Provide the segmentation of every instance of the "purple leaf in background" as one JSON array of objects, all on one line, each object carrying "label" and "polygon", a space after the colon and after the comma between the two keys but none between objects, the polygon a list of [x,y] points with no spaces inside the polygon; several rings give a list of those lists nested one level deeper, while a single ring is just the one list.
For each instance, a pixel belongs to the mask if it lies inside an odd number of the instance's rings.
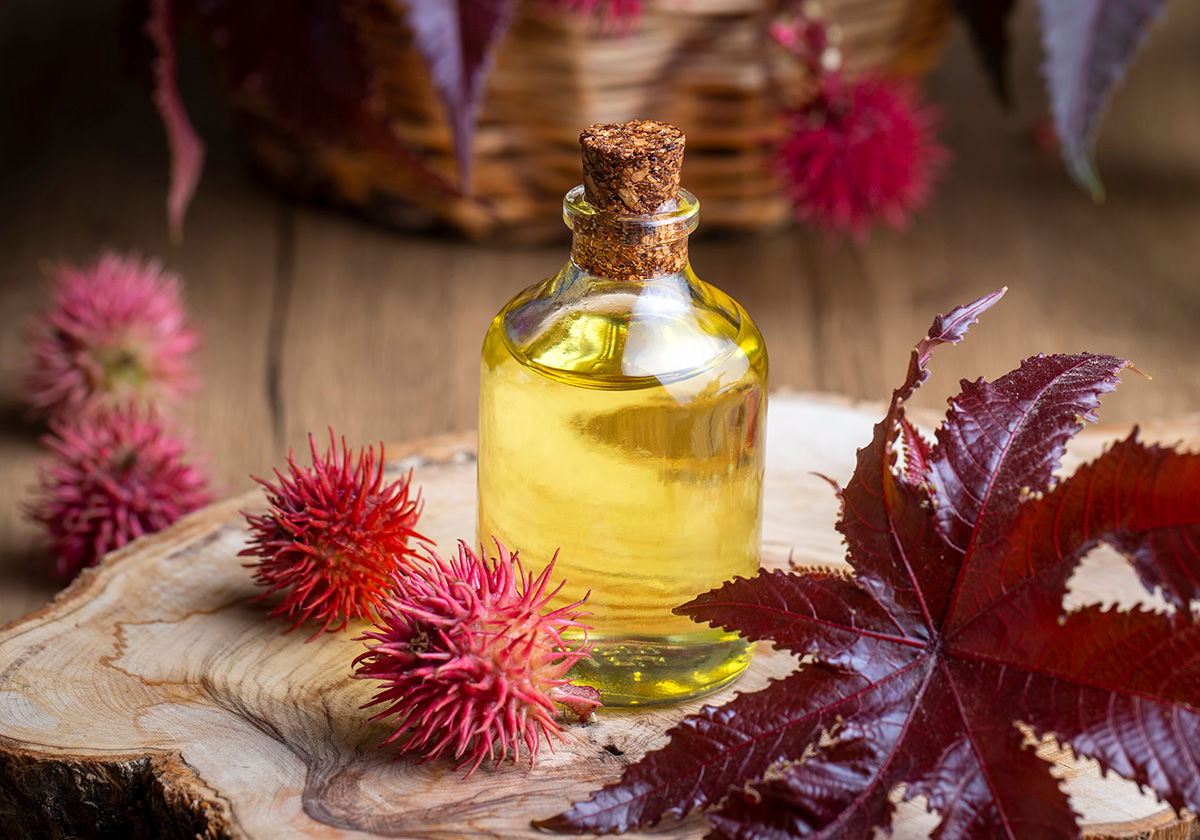
[{"label": "purple leaf in background", "polygon": [[414,35],[414,43],[427,65],[431,79],[446,108],[453,134],[461,188],[469,191],[471,154],[476,114],[494,49],[507,29],[513,16],[515,0],[407,0],[402,5],[407,12],[406,20]]},{"label": "purple leaf in background", "polygon": [[1116,86],[1123,78],[1130,60],[1146,36],[1149,25],[1162,9],[1166,0],[1038,0],[1042,18],[1043,44],[1046,55],[1044,67],[1057,131],[1061,140],[1063,155],[1072,177],[1098,200],[1103,197],[1103,187],[1093,165],[1092,152],[1099,119]]},{"label": "purple leaf in background", "polygon": [[180,96],[176,74],[176,50],[177,18],[175,6],[170,0],[151,0],[144,31],[154,46],[156,53],[153,63],[153,100],[163,122],[171,157],[171,165],[167,205],[168,224],[172,240],[179,242],[182,238],[183,222],[187,207],[197,187],[203,165],[204,147],[187,115]]},{"label": "purple leaf in background", "polygon": [[336,137],[355,121],[372,92],[373,80],[365,59],[365,50],[354,24],[348,19],[342,0],[293,0],[287,3],[263,1],[246,3],[241,0],[190,0],[210,42],[221,56],[221,64],[232,86],[262,98],[288,129],[323,138]]},{"label": "purple leaf in background", "polygon": [[189,121],[179,95],[176,76],[178,25],[184,19],[198,22],[223,71],[224,81],[234,95],[255,103],[254,109],[303,142],[315,141],[379,151],[428,190],[422,195],[435,205],[438,196],[456,194],[454,187],[432,170],[390,130],[383,115],[375,112],[376,79],[352,4],[337,0],[257,0],[149,0],[149,15],[144,29],[154,48],[154,99],[165,125],[172,156],[172,166],[168,210],[173,237],[181,235],[183,217],[200,175],[204,149]]}]

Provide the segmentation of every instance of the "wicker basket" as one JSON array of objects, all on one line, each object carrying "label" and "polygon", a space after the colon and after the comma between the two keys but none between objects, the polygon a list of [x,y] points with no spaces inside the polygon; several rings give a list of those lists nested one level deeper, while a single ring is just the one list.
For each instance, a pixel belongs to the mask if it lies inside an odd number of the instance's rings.
[{"label": "wicker basket", "polygon": [[[528,242],[564,234],[560,205],[563,194],[580,180],[578,132],[594,123],[656,118],[680,126],[688,136],[683,182],[703,203],[704,230],[760,230],[780,225],[791,213],[771,157],[783,131],[778,109],[781,80],[765,56],[766,0],[648,0],[633,33],[601,34],[593,22],[551,11],[536,0],[524,0],[501,46],[488,80],[473,148],[473,176],[469,196],[435,190],[379,151],[328,144],[290,133],[250,100],[232,102],[257,162],[270,178],[293,192],[358,209],[375,219],[410,230],[450,225],[473,238]],[[369,0],[358,8],[357,24],[379,83],[380,104],[393,132],[450,182],[459,181],[447,119],[404,24],[391,0]],[[923,74],[937,57],[950,19],[949,0],[824,0],[824,8],[841,32],[841,47],[849,74],[867,69]]]}]

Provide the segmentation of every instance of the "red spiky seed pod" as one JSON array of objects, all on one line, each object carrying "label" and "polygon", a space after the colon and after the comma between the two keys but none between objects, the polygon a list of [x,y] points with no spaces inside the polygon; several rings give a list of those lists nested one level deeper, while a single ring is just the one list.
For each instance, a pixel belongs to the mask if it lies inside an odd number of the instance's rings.
[{"label": "red spiky seed pod", "polygon": [[825,77],[821,93],[803,109],[789,115],[790,136],[780,149],[779,158],[798,219],[815,225],[834,237],[849,234],[860,241],[865,239],[868,229],[880,220],[899,230],[906,226],[911,214],[927,201],[935,174],[945,165],[950,153],[935,140],[936,110],[920,102],[915,86],[907,80],[871,76],[845,85],[835,73]]},{"label": "red spiky seed pod", "polygon": [[287,475],[275,469],[276,483],[255,477],[267,491],[270,511],[262,516],[244,512],[252,532],[251,544],[239,554],[260,559],[246,565],[254,570],[256,584],[269,587],[263,598],[280,591],[284,598],[269,614],[295,619],[289,632],[310,619],[320,624],[313,636],[344,629],[351,618],[370,618],[387,594],[392,574],[413,567],[416,554],[411,542],[426,539],[414,530],[421,511],[421,500],[410,496],[411,473],[387,484],[384,480],[384,449],[381,443],[378,458],[373,447],[364,447],[354,459],[343,438],[340,454],[331,429],[329,450],[321,456],[313,436],[309,434],[312,467],[300,467],[289,451]]},{"label": "red spiky seed pod", "polygon": [[123,409],[83,416],[70,423],[50,420],[51,433],[41,439],[53,457],[38,466],[39,497],[24,509],[27,516],[45,528],[55,555],[57,573],[64,578],[74,577],[82,568],[95,565],[103,555],[143,535],[156,532],[210,501],[203,472],[184,459],[185,447],[155,416],[144,416],[130,406]]},{"label": "red spiky seed pod", "polygon": [[162,269],[161,263],[104,252],[93,265],[82,268],[61,264],[52,278],[53,289],[50,309],[29,324],[30,368],[24,384],[25,398],[36,413],[64,419],[132,404],[145,408],[175,401],[195,384],[189,357],[199,341],[196,332],[187,325],[180,278]]},{"label": "red spiky seed pod", "polygon": [[[546,592],[554,560],[539,574],[525,573],[516,554],[497,542],[498,555],[489,563],[460,540],[457,556],[445,560],[430,550],[429,563],[393,579],[394,591],[385,603],[377,626],[360,638],[369,649],[355,659],[356,678],[379,680],[384,685],[366,707],[386,705],[370,722],[389,720],[397,728],[384,744],[398,743],[401,752],[419,751],[427,761],[449,754],[456,762],[456,769],[469,764],[468,777],[486,757],[500,763],[509,754],[516,762],[522,743],[534,763],[541,738],[564,737],[555,717],[557,702],[584,720],[599,703],[599,692],[590,687],[572,685],[566,674],[592,647],[581,620],[583,600],[542,614],[563,585]],[[569,630],[584,634],[572,647],[562,637]]]}]

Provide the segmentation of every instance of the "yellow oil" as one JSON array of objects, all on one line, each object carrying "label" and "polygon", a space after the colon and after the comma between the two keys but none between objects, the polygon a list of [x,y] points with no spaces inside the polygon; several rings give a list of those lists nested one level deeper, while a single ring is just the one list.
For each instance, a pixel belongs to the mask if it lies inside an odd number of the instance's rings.
[{"label": "yellow oil", "polygon": [[556,603],[568,604],[588,594],[593,657],[577,666],[575,680],[598,688],[607,707],[675,702],[711,691],[732,680],[749,664],[753,647],[737,636],[672,614],[673,608],[737,575],[752,576],[759,566],[767,360],[759,332],[747,314],[730,298],[696,280],[689,271],[641,284],[611,284],[575,297],[562,284],[580,284],[580,277],[563,276],[519,295],[496,317],[486,336],[482,353],[478,537],[487,543],[494,536],[536,566],[558,553],[554,578],[568,581]]}]

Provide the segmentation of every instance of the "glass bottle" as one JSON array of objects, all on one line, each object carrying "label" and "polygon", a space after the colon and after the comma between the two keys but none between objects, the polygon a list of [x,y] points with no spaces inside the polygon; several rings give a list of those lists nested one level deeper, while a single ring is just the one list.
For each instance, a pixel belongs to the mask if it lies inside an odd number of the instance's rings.
[{"label": "glass bottle", "polygon": [[558,553],[554,577],[567,582],[555,603],[568,604],[588,594],[593,655],[573,672],[575,682],[596,686],[608,707],[670,703],[707,693],[734,679],[748,665],[754,649],[740,637],[672,614],[673,608],[737,575],[751,576],[759,566],[768,360],[760,333],[748,314],[733,299],[696,278],[687,259],[687,236],[697,226],[698,201],[678,186],[684,139],[681,131],[660,122],[595,126],[582,134],[584,184],[565,195],[564,218],[574,235],[571,258],[559,273],[521,292],[500,311],[487,331],[481,355],[478,539],[489,546],[494,536],[536,568]]}]

